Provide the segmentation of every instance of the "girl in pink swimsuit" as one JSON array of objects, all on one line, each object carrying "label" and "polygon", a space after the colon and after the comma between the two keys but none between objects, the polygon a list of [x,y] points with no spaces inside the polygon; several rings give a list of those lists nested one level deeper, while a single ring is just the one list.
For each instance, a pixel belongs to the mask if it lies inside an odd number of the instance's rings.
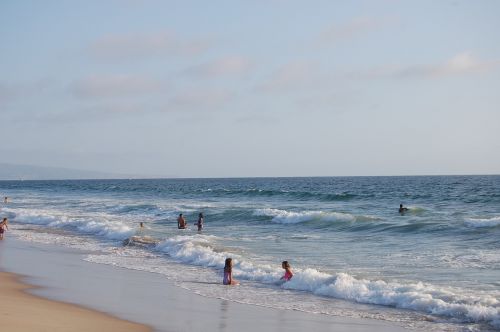
[{"label": "girl in pink swimsuit", "polygon": [[226,258],[225,263],[224,271],[223,284],[226,285],[238,285],[239,283],[235,280],[232,277],[232,258]]},{"label": "girl in pink swimsuit", "polygon": [[285,269],[285,273],[281,279],[282,280],[288,281],[293,277],[293,273],[291,269],[291,267],[288,261],[283,261],[282,264],[282,268]]}]

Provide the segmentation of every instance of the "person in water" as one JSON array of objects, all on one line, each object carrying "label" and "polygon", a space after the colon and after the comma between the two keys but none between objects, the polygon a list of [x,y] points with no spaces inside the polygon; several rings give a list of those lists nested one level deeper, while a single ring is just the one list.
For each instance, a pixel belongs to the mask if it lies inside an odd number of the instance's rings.
[{"label": "person in water", "polygon": [[399,211],[399,213],[403,213],[409,210],[407,209],[409,208],[403,207],[403,204],[400,204]]},{"label": "person in water", "polygon": [[3,240],[5,230],[8,230],[8,220],[7,218],[3,218],[2,222],[0,222],[0,240]]},{"label": "person in water", "polygon": [[201,231],[203,228],[204,218],[202,213],[199,213],[198,220],[196,224],[198,228],[198,231]]},{"label": "person in water", "polygon": [[232,262],[232,258],[226,258],[225,263],[223,280],[223,284],[226,285],[237,285],[240,283],[232,278],[232,267],[233,263]]},{"label": "person in water", "polygon": [[137,231],[135,232],[138,234],[142,234],[145,228],[144,223],[145,222],[139,222],[139,227]]},{"label": "person in water", "polygon": [[185,218],[184,218],[182,213],[180,214],[179,215],[179,216],[177,220],[178,224],[178,229],[185,229],[186,227],[186,222]]},{"label": "person in water", "polygon": [[291,267],[288,261],[283,261],[282,264],[282,268],[285,269],[285,274],[281,277],[280,281],[281,280],[289,281],[293,276],[293,273],[291,269]]}]

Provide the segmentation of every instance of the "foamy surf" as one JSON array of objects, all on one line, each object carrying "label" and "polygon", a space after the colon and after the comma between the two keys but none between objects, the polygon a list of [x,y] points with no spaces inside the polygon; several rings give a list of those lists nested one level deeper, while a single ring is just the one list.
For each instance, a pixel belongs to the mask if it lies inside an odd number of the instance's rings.
[{"label": "foamy surf", "polygon": [[[403,309],[408,309],[423,313],[458,319],[463,322],[486,323],[494,327],[499,327],[500,311],[500,303],[495,297],[485,295],[477,296],[460,294],[455,290],[419,282],[412,282],[402,283],[379,280],[358,279],[347,273],[328,274],[311,268],[297,269],[291,281],[282,284],[282,288],[292,290],[305,291],[317,295],[352,301],[359,303],[380,305]],[[281,275],[280,270],[267,264],[263,265],[250,261],[239,255],[226,251],[216,252],[213,248],[215,238],[190,236],[178,236],[172,239],[168,239],[157,245],[157,249],[167,254],[179,262],[220,270],[224,267],[224,261],[226,257],[234,257],[233,273],[238,279],[269,284],[276,284]]]},{"label": "foamy surf", "polygon": [[50,228],[60,228],[71,229],[77,232],[99,236],[112,240],[122,240],[131,236],[136,232],[133,228],[119,221],[108,218],[103,214],[82,216],[70,216],[61,211],[21,209],[3,209],[10,213],[14,222],[18,220],[23,223],[30,224],[43,225]]},{"label": "foamy surf", "polygon": [[288,224],[294,224],[299,223],[316,221],[325,222],[344,222],[355,221],[356,217],[350,214],[344,213],[333,212],[315,211],[304,211],[296,212],[270,208],[264,209],[257,209],[254,213],[255,216],[263,216],[272,217],[272,221],[277,223]]},{"label": "foamy surf", "polygon": [[[288,282],[279,284],[282,289],[307,292],[319,296],[345,300],[363,304],[379,305],[396,308],[412,310],[417,312],[448,318],[467,323],[484,323],[496,328],[500,328],[500,303],[494,296],[465,294],[459,290],[420,282],[409,282],[403,283],[357,278],[347,273],[342,272],[331,274],[319,271],[317,269],[297,267],[293,278]],[[211,269],[217,274],[221,274],[226,257],[234,257],[233,274],[238,280],[255,282],[274,287],[283,273],[278,267],[252,261],[243,256],[233,253],[229,250],[224,251],[214,250],[218,238],[206,236],[177,236],[158,243],[155,248],[156,251],[166,254],[176,261],[185,264]],[[96,262],[106,262],[106,264],[118,265],[106,258],[93,257],[88,260]],[[199,275],[204,276],[204,273],[195,273],[194,276]]]},{"label": "foamy surf", "polygon": [[500,306],[496,298],[488,296],[479,297],[460,295],[444,288],[422,283],[408,283],[404,284],[379,280],[373,281],[362,279],[358,279],[346,273],[339,273],[333,276],[313,269],[306,269],[299,272],[288,282],[283,285],[284,288],[311,292],[318,295],[354,301],[362,303],[381,305],[413,310],[425,313],[458,319],[462,321],[478,323],[484,322],[499,328]]},{"label": "foamy surf", "polygon": [[496,217],[482,218],[470,218],[466,220],[465,221],[465,225],[475,228],[491,227],[495,227],[500,226],[500,216],[494,216]]}]

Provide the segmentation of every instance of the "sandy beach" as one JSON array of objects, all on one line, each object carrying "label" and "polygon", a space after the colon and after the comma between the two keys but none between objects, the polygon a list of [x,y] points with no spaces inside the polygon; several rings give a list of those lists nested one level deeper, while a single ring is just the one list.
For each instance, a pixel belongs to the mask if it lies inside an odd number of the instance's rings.
[{"label": "sandy beach", "polygon": [[[320,315],[288,310],[278,310],[200,296],[176,286],[159,274],[129,270],[101,264],[90,263],[83,260],[87,253],[51,245],[22,241],[15,238],[11,232],[8,238],[0,242],[0,267],[3,271],[12,272],[25,276],[24,281],[37,287],[32,289],[28,286],[19,282],[14,274],[2,273],[1,310],[3,314],[2,324],[13,327],[8,331],[149,331],[148,325],[156,331],[254,331],[277,331],[281,330],[292,331],[348,331],[355,332],[382,331],[397,332],[406,330],[395,324],[376,320]],[[106,313],[125,320],[116,319],[100,312]],[[82,330],[76,330],[72,326],[79,326]],[[80,306],[97,310],[84,309]],[[128,321],[137,322],[143,326]]]},{"label": "sandy beach", "polygon": [[5,331],[15,332],[26,331],[74,331],[78,332],[89,331],[109,331],[132,332],[142,332],[151,331],[149,327],[115,318],[106,314],[74,305],[46,299],[28,293],[26,292],[34,287],[22,282],[22,277],[15,274],[4,272],[0,272],[0,297],[1,329]]}]

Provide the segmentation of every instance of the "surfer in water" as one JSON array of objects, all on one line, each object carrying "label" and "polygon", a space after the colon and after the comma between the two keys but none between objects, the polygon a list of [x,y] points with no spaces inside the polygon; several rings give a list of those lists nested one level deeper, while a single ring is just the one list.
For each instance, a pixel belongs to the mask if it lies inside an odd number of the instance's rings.
[{"label": "surfer in water", "polygon": [[404,214],[404,212],[408,211],[408,208],[404,207],[403,208],[403,204],[400,204],[399,211],[400,214]]},{"label": "surfer in water", "polygon": [[180,214],[179,215],[179,216],[177,220],[178,224],[178,229],[185,229],[186,227],[186,222],[185,218],[184,218],[182,213]]}]

